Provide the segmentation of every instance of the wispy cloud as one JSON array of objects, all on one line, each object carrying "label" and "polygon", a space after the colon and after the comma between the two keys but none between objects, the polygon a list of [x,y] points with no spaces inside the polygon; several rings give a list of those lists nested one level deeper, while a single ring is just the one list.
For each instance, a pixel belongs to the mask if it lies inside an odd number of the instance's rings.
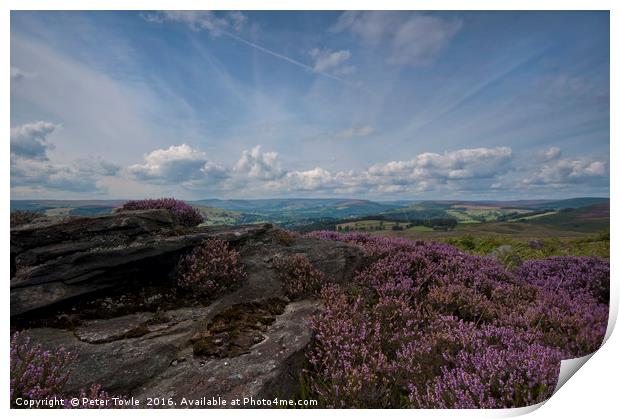
[{"label": "wispy cloud", "polygon": [[349,74],[355,71],[355,66],[346,64],[346,63],[351,57],[351,52],[348,50],[332,51],[327,49],[323,50],[318,48],[314,48],[308,52],[313,61],[313,67],[314,71],[319,73],[328,71],[334,74],[344,75]]},{"label": "wispy cloud", "polygon": [[[434,12],[331,12],[317,13],[172,11],[139,13],[17,12],[11,15],[11,193],[21,197],[130,197],[170,194],[186,198],[213,196],[325,196],[457,198],[494,194],[499,198],[609,193],[609,71],[608,24],[605,14]],[[580,47],[569,42],[579,38]]]},{"label": "wispy cloud", "polygon": [[23,70],[17,67],[11,66],[10,69],[10,75],[11,81],[18,81],[22,80],[26,78],[34,77],[36,75],[33,73],[31,73]]},{"label": "wispy cloud", "polygon": [[335,137],[339,139],[343,139],[347,140],[355,138],[371,136],[371,135],[375,134],[375,130],[372,126],[368,125],[363,125],[357,126],[350,127],[346,129],[335,134]]},{"label": "wispy cloud", "polygon": [[[218,17],[213,12],[197,11],[172,12],[168,11],[157,13],[143,15],[147,21],[155,23],[174,22],[186,24],[189,28],[195,31],[206,30],[213,36],[226,36],[241,43],[271,56],[303,69],[338,81],[347,83],[345,80],[337,75],[327,72],[323,65],[310,65],[249,40],[239,34],[248,18],[239,12],[233,12],[226,17],[222,18]],[[348,70],[344,70],[343,74],[347,74]],[[230,28],[234,28],[235,32],[231,31]]]},{"label": "wispy cloud", "polygon": [[331,30],[337,32],[348,30],[359,37],[363,42],[369,45],[386,45],[391,51],[390,62],[397,65],[424,66],[433,63],[455,35],[461,30],[463,24],[460,19],[450,19],[418,13],[407,14],[400,12],[370,11],[350,11],[342,14]]}]

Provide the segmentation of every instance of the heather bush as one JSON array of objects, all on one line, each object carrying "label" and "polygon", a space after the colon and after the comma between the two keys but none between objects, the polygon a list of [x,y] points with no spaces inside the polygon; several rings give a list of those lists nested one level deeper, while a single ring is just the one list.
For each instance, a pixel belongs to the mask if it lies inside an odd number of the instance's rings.
[{"label": "heather bush", "polygon": [[61,396],[70,374],[70,367],[75,357],[61,348],[54,352],[43,350],[40,345],[32,346],[29,338],[22,338],[20,333],[13,333],[10,344],[10,394],[11,406],[15,406],[16,398],[22,398],[32,400],[42,400]]},{"label": "heather bush", "polygon": [[45,216],[43,213],[35,211],[18,210],[10,213],[10,226],[11,228],[30,223],[37,219]]},{"label": "heather bush", "polygon": [[526,261],[517,274],[522,280],[549,290],[563,289],[573,294],[578,295],[585,293],[590,294],[600,302],[609,303],[610,271],[608,262],[598,257],[587,257],[566,256],[562,257],[552,257],[541,260]]},{"label": "heather bush", "polygon": [[289,298],[294,299],[318,294],[325,281],[325,275],[311,264],[305,256],[301,255],[294,255],[290,256],[279,257],[275,259],[273,265],[276,270],[277,275],[282,283],[285,293]]},{"label": "heather bush", "polygon": [[159,199],[151,199],[128,201],[118,211],[122,211],[156,209],[166,209],[171,211],[177,218],[181,225],[192,227],[204,222],[204,218],[200,211],[193,207],[183,201],[172,198],[161,198]]},{"label": "heather bush", "polygon": [[73,397],[78,397],[81,401],[85,398],[109,401],[106,405],[85,405],[73,406],[68,403],[63,404],[63,408],[110,408],[114,407],[111,396],[101,388],[100,384],[94,384],[87,389],[81,389],[77,395],[69,395],[65,390],[65,386],[72,372],[71,366],[78,358],[61,347],[54,351],[43,350],[40,345],[32,345],[29,338],[24,338],[20,332],[16,332],[11,336],[10,349],[10,401],[11,407],[21,407],[16,403],[16,399],[39,401],[57,399],[67,400]]},{"label": "heather bush", "polygon": [[551,396],[556,385],[560,367],[561,354],[555,349],[536,342],[536,338],[509,328],[498,328],[491,325],[478,329],[469,329],[473,335],[460,351],[441,367],[441,373],[421,387],[411,383],[409,399],[413,407],[426,408],[506,408],[524,406],[539,403]]},{"label": "heather bush", "polygon": [[583,356],[597,349],[602,343],[608,319],[609,263],[601,258],[558,257],[526,262],[509,270],[496,258],[470,255],[446,244],[371,236],[355,233],[314,232],[308,236],[352,243],[361,247],[370,263],[357,273],[353,284],[346,287],[329,286],[323,289],[324,309],[312,322],[315,338],[309,352],[309,366],[306,373],[309,387],[324,405],[338,407],[500,408],[525,406],[543,401],[551,395],[556,385],[561,359]]},{"label": "heather bush", "polygon": [[204,241],[189,253],[181,258],[177,267],[177,282],[180,287],[207,297],[212,297],[226,291],[234,288],[246,277],[246,273],[240,261],[240,254],[235,250],[230,248],[227,242],[215,238],[211,238]]}]

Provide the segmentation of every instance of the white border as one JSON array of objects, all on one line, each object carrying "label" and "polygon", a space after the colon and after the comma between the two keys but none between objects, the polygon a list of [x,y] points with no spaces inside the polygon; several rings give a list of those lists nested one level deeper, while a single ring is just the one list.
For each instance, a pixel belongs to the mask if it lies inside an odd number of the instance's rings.
[{"label": "white border", "polygon": [[[542,0],[501,1],[469,0],[422,1],[316,0],[303,0],[292,2],[269,0],[255,1],[141,0],[74,1],[70,0],[3,0],[2,4],[3,12],[0,18],[0,29],[2,40],[2,110],[1,117],[3,133],[8,136],[10,125],[9,107],[10,103],[10,10],[149,10],[172,9],[198,10],[202,9],[221,10],[374,10],[552,10],[611,10],[611,126],[610,137],[618,139],[617,80],[615,75],[620,74],[618,63],[618,35],[620,2],[609,0],[591,0],[587,1],[569,0],[558,1]],[[318,415],[343,418],[374,417],[385,414],[400,417],[465,417],[469,418],[515,416],[534,410],[530,417],[535,418],[578,417],[610,417],[613,411],[617,411],[619,362],[618,357],[620,344],[616,332],[573,378],[569,380],[550,400],[537,410],[530,408],[499,411],[441,411],[397,410],[383,411],[325,410],[294,411],[295,416],[313,418]],[[616,218],[618,203],[618,182],[617,157],[620,150],[615,142],[610,141],[611,163],[611,215],[612,285],[612,303],[610,307],[610,334],[618,312],[618,282],[616,272],[618,225]],[[120,416],[148,416],[152,418],[178,414],[193,417],[223,417],[284,418],[294,414],[289,410],[279,410],[181,411],[117,411]],[[9,267],[9,222],[10,172],[9,142],[6,136],[1,150],[4,167],[2,174],[2,189],[5,199],[0,215],[5,231],[2,246],[5,273]],[[44,414],[54,417],[78,415],[88,417],[110,415],[110,411],[21,411],[11,410],[10,414],[15,416],[38,417]],[[8,344],[2,345],[2,369],[0,382],[3,407],[8,410]],[[4,291],[4,319],[9,319],[8,284]],[[9,324],[7,320],[3,324],[5,338],[9,335]]]}]

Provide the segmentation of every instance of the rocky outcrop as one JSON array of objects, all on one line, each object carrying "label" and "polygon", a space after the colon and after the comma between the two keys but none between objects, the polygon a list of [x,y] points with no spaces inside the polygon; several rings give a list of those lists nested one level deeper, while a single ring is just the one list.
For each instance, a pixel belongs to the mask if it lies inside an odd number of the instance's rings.
[{"label": "rocky outcrop", "polygon": [[207,237],[219,237],[232,242],[240,241],[263,233],[271,226],[261,225],[223,229],[182,229],[168,210],[152,210],[126,212],[96,217],[74,217],[57,220],[50,220],[18,227],[11,230],[12,275],[11,282],[11,314],[16,315],[60,302],[67,299],[104,289],[117,287],[121,283],[149,278],[154,275],[165,276],[172,273],[180,255],[192,248]]},{"label": "rocky outcrop", "polygon": [[[209,407],[195,404],[195,400],[216,397],[229,400],[248,397],[288,396],[295,392],[305,350],[312,337],[308,322],[321,306],[319,299],[288,301],[271,262],[284,255],[303,254],[317,268],[324,272],[328,281],[343,282],[350,280],[363,261],[361,249],[345,243],[306,238],[282,241],[280,230],[267,224],[233,227],[181,228],[166,210],[128,212],[96,217],[74,217],[57,220],[45,220],[11,230],[12,275],[11,282],[12,329],[24,329],[24,335],[50,350],[62,346],[77,355],[67,391],[76,391],[97,382],[111,393],[133,396],[145,401],[147,397],[171,398],[178,407]],[[173,272],[180,256],[208,237],[217,237],[231,243],[240,253],[247,277],[239,288],[212,301],[207,301],[176,290]]]}]

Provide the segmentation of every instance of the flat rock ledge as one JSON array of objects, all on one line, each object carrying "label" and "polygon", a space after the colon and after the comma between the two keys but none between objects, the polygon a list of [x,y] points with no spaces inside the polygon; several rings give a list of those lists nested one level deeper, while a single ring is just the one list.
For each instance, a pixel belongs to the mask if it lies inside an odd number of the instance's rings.
[{"label": "flat rock ledge", "polygon": [[[299,387],[299,376],[312,335],[309,321],[321,308],[321,301],[316,299],[289,301],[271,263],[282,255],[303,254],[331,281],[341,283],[349,281],[364,262],[362,250],[350,244],[306,238],[282,240],[280,230],[268,224],[227,227],[181,228],[167,210],[126,212],[94,217],[72,217],[56,220],[43,220],[11,230],[11,313],[13,330],[23,330],[24,336],[48,349],[63,347],[78,356],[66,391],[74,393],[97,382],[110,393],[139,398],[143,406],[147,398],[173,399],[176,408],[207,407],[202,400],[216,398],[220,399],[286,397],[295,395]],[[238,250],[248,275],[239,288],[212,301],[203,301],[175,293],[174,270],[179,258],[203,240],[215,236],[227,241]]]}]

